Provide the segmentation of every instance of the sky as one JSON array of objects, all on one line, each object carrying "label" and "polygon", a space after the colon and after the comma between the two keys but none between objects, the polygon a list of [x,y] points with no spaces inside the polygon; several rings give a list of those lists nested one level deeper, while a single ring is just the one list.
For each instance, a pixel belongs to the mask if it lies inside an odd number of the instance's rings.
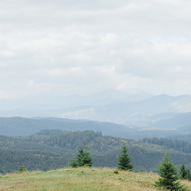
[{"label": "sky", "polygon": [[106,91],[118,91],[127,93],[140,92],[147,92],[151,94],[167,94],[172,95],[191,94],[191,54],[191,0],[185,0],[84,0],[16,0],[0,0],[0,99],[12,99],[40,95],[86,95]]}]

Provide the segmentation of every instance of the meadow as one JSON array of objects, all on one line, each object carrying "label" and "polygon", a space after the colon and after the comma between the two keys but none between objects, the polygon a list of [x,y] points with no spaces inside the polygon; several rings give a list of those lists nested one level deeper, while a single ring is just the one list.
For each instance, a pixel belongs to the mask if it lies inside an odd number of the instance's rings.
[{"label": "meadow", "polygon": [[[0,191],[156,191],[161,189],[155,187],[154,184],[159,177],[158,175],[151,172],[147,173],[139,172],[137,173],[125,171],[118,171],[118,174],[114,173],[115,169],[108,169],[86,168],[65,168],[67,169],[54,170],[46,172],[37,171],[35,172],[28,172],[18,173],[3,175],[0,178]],[[182,184],[187,187],[189,191],[191,191],[191,181],[181,181]]]}]

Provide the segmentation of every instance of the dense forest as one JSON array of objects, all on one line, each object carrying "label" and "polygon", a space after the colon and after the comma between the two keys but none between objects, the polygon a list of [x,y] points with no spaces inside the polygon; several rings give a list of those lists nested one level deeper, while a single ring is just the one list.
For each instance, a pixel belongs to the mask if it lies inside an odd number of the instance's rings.
[{"label": "dense forest", "polygon": [[172,139],[158,138],[149,138],[151,139],[146,138],[142,140],[144,143],[148,143],[158,145],[165,147],[167,148],[165,149],[174,149],[174,150],[186,153],[191,153],[191,143],[189,142],[184,141],[180,140],[173,139],[171,140]]},{"label": "dense forest", "polygon": [[190,143],[176,140],[151,138],[153,139],[145,139],[137,141],[133,140],[116,137],[107,136],[103,136],[101,132],[85,131],[66,132],[59,130],[43,130],[38,133],[24,137],[12,137],[0,136],[0,149],[1,153],[0,162],[0,172],[5,173],[17,171],[20,166],[25,166],[29,171],[40,170],[46,171],[46,170],[62,168],[67,166],[70,162],[77,150],[82,145],[87,145],[92,157],[94,160],[94,167],[116,167],[118,158],[121,151],[121,147],[125,141],[128,148],[128,152],[131,157],[134,167],[134,171],[144,170],[145,171],[155,171],[158,164],[163,157],[165,148],[168,147],[173,161],[179,167],[183,162],[191,168],[191,163],[190,159],[191,155],[191,147]]}]

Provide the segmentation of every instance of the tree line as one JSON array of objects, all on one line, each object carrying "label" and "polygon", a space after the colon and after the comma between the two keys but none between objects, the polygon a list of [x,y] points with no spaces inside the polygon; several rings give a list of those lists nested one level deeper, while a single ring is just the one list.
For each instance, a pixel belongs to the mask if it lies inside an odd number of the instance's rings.
[{"label": "tree line", "polygon": [[[185,167],[184,162],[182,165],[180,169],[180,173],[178,176],[177,170],[173,162],[171,161],[170,160],[170,156],[168,151],[165,151],[165,154],[159,166],[158,167],[158,172],[160,176],[160,178],[155,182],[155,186],[158,187],[167,189],[173,191],[184,191],[188,190],[177,180],[182,179],[191,180],[191,176],[190,169]],[[73,158],[71,161],[70,166],[74,168],[81,167],[91,167],[93,163],[93,159],[90,155],[90,153],[87,149],[87,145],[83,146],[81,146],[78,150],[78,152]],[[117,169],[123,170],[127,170],[132,171],[133,167],[131,163],[131,158],[128,153],[128,149],[124,142],[122,147],[120,156],[119,156],[117,165]],[[114,171],[114,173],[118,174],[118,171]]]}]

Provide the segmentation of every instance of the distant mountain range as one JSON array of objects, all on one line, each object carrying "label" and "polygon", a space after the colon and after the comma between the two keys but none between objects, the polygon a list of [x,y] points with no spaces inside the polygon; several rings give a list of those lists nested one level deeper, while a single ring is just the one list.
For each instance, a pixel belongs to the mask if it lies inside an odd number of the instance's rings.
[{"label": "distant mountain range", "polygon": [[[20,117],[0,118],[0,135],[11,136],[24,136],[36,133],[36,132],[49,129],[50,130],[54,129],[57,130],[57,129],[65,131],[76,131],[91,130],[101,132],[105,135],[111,136],[115,136],[132,139],[137,139],[149,137],[165,137],[182,134],[191,134],[190,123],[191,125],[191,113],[187,113],[183,114],[171,115],[172,117],[168,119],[160,120],[155,122],[153,127],[149,129],[149,128],[134,127],[134,128],[130,127],[130,126],[112,123],[106,122],[102,122],[86,120],[77,120],[57,118],[24,118]],[[177,124],[173,126],[174,122]],[[184,131],[181,130],[184,129]]]},{"label": "distant mountain range", "polygon": [[141,126],[144,125],[148,125],[148,122],[152,122],[153,116],[157,115],[163,118],[168,118],[170,113],[180,113],[191,112],[191,95],[178,96],[176,97],[164,95],[160,95],[158,96],[154,96],[146,99],[135,101],[131,101],[125,100],[105,105],[92,107],[87,107],[77,108],[64,113],[61,115],[67,118],[78,119],[87,119],[113,122],[123,124],[133,125],[137,125]]},{"label": "distant mountain range", "polygon": [[[45,129],[79,130],[89,130],[102,131],[104,135],[119,136],[130,138],[154,137],[163,137],[180,134],[187,134],[191,133],[191,95],[174,96],[162,95],[155,96],[145,93],[130,95],[117,92],[107,91],[102,93],[86,96],[80,96],[76,95],[68,96],[58,96],[46,97],[48,96],[27,97],[22,99],[8,100],[0,100],[0,125],[0,134],[7,135],[27,135]],[[14,117],[12,116],[21,116],[19,117]]]},{"label": "distant mountain range", "polygon": [[13,136],[24,136],[36,133],[37,132],[43,130],[50,130],[59,129],[65,131],[75,131],[92,130],[102,132],[103,134],[110,135],[124,136],[132,131],[131,130],[131,129],[123,125],[115,124],[114,123],[100,122],[84,120],[76,120],[57,118],[29,118],[15,117],[11,117],[9,118],[0,118],[0,135]]}]

